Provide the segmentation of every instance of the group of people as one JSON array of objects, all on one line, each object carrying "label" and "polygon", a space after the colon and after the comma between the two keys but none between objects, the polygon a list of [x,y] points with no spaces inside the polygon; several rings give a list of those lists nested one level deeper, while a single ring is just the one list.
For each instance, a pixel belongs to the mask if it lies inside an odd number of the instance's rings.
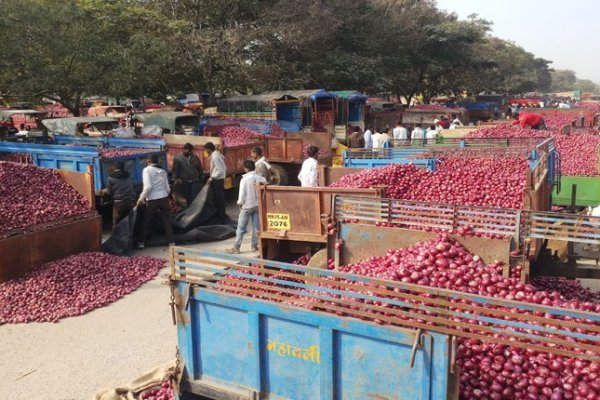
[{"label": "group of people", "polygon": [[413,140],[433,140],[445,129],[455,129],[464,125],[456,114],[452,114],[450,119],[445,116],[434,119],[433,123],[427,129],[420,123],[413,125],[403,124],[400,120],[393,129],[386,128],[382,130],[371,127],[367,127],[364,133],[358,127],[354,127],[352,132],[348,137],[348,144],[350,148],[380,149],[392,147],[392,143],[401,144],[409,144]]},{"label": "group of people", "polygon": [[[156,155],[149,155],[146,166],[143,171],[143,186],[141,194],[137,197],[131,177],[122,161],[117,162],[109,175],[107,187],[103,191],[103,195],[110,196],[113,202],[113,228],[135,207],[145,206],[141,231],[138,241],[137,248],[144,248],[149,234],[150,224],[153,218],[160,217],[168,243],[174,244],[173,231],[171,223],[169,198],[171,193],[168,173],[162,168]],[[181,153],[173,160],[172,175],[174,187],[178,187],[185,198],[188,206],[192,204],[204,184],[210,184],[213,192],[217,219],[221,224],[229,221],[225,212],[225,193],[224,182],[226,175],[225,158],[211,141],[202,146],[210,158],[210,172],[205,176],[200,158],[194,152],[194,147],[189,143],[185,144]],[[258,194],[256,188],[257,183],[270,183],[273,173],[271,165],[265,158],[261,147],[254,147],[251,152],[251,158],[244,162],[244,173],[240,182],[237,204],[240,208],[234,246],[228,252],[239,253],[241,244],[249,222],[252,226],[251,251],[258,251]],[[318,186],[318,148],[310,145],[307,150],[308,158],[304,161],[298,178],[302,186]]]}]

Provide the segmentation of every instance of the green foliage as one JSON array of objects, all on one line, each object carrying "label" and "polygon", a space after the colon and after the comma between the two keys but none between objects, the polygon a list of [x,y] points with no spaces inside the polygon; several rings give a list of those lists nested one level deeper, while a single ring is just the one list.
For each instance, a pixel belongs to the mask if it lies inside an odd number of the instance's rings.
[{"label": "green foliage", "polygon": [[[265,90],[315,88],[360,90],[365,92],[403,96],[408,99],[420,94],[427,100],[437,95],[489,91],[510,93],[572,86],[577,83],[560,71],[550,72],[547,60],[540,59],[515,44],[488,36],[490,23],[474,15],[465,20],[439,10],[432,0],[47,0],[3,0],[0,16],[0,93],[34,101],[45,97],[59,101],[77,114],[82,97],[93,95],[164,98],[168,95],[196,92],[216,94],[261,92]],[[591,88],[592,82],[579,81],[578,86],[584,90]]]}]

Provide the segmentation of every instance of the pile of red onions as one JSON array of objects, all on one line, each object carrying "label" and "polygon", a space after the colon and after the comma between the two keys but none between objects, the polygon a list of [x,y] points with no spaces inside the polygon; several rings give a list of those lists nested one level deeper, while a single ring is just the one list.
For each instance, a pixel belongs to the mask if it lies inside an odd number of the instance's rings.
[{"label": "pile of red onions", "polygon": [[557,292],[567,299],[574,299],[583,302],[589,302],[597,304],[600,304],[600,293],[594,293],[588,288],[583,287],[579,281],[565,278],[564,277],[542,276],[536,276],[531,280],[531,284],[539,290],[543,290],[547,292]]},{"label": "pile of red onions", "polygon": [[[572,359],[541,352],[474,340],[459,339],[457,362],[460,368],[460,393],[462,399],[544,399],[548,400],[571,399],[594,399],[600,397],[600,363]],[[538,290],[534,285],[521,283],[516,272],[510,279],[501,276],[502,264],[497,262],[487,265],[477,256],[472,254],[456,241],[441,233],[436,239],[418,243],[406,249],[389,250],[383,257],[372,257],[354,264],[340,267],[340,271],[390,280],[454,290],[485,296],[600,313],[600,305],[568,298],[555,291],[550,292]],[[328,311],[320,306],[317,299],[306,296],[289,300],[289,304]],[[384,323],[374,315],[373,321]]]},{"label": "pile of red onions", "polygon": [[584,129],[568,135],[558,135],[555,137],[556,145],[561,157],[561,174],[564,176],[599,176],[598,167],[599,163],[598,154],[600,142],[600,137],[597,130],[589,129]]},{"label": "pile of red onions", "polygon": [[385,167],[365,170],[354,174],[347,175],[330,186],[335,187],[366,188],[377,186],[386,186],[386,194],[387,198],[447,203],[518,209],[523,208],[523,195],[528,167],[527,161],[520,158],[502,157],[500,158],[454,158],[448,159],[441,163],[435,171],[431,172],[408,165],[391,164]]},{"label": "pile of red onions", "polygon": [[102,148],[99,152],[101,157],[105,159],[122,157],[126,157],[132,155],[143,154],[148,153],[148,149],[124,148]]},{"label": "pile of red onions", "polygon": [[15,163],[31,164],[32,162],[31,154],[27,153],[0,153],[0,161],[17,162]]},{"label": "pile of red onions", "polygon": [[598,176],[598,165],[599,161],[598,156],[600,142],[600,138],[596,129],[578,129],[566,135],[550,131],[542,131],[517,128],[508,126],[498,125],[498,126],[482,128],[475,131],[469,134],[469,138],[516,138],[553,137],[558,151],[561,157],[561,174],[565,176]]},{"label": "pile of red onions", "polygon": [[100,253],[82,253],[60,260],[47,263],[36,269],[23,278],[5,282],[0,284],[0,323],[54,322],[66,317],[81,315],[98,308],[108,305],[134,291],[144,283],[154,278],[164,265],[164,261],[150,257],[123,257]]},{"label": "pile of red onions", "polygon": [[160,386],[156,388],[152,388],[141,393],[140,398],[142,400],[175,400],[175,394],[173,389],[169,381],[164,381]]},{"label": "pile of red onions", "polygon": [[87,200],[61,178],[57,171],[50,169],[44,169],[30,165],[0,161],[0,234],[16,229],[23,229],[40,224],[44,224],[70,217],[90,212],[90,205]]},{"label": "pile of red onions", "polygon": [[258,138],[259,139],[265,137],[261,133],[245,128],[230,126],[228,126],[223,128],[220,135],[223,141],[224,146],[228,147],[241,145],[246,144],[251,141]]}]

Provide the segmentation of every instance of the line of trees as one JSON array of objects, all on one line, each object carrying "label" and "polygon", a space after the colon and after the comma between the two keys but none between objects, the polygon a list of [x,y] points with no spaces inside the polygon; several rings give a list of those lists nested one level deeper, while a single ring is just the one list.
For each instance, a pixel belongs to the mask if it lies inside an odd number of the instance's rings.
[{"label": "line of trees", "polygon": [[517,45],[491,36],[490,23],[474,15],[465,20],[440,10],[432,0],[12,0],[2,0],[0,19],[0,94],[34,101],[43,97],[59,101],[78,116],[82,97],[96,95],[138,98],[143,95],[158,99],[183,93],[204,92],[211,94],[249,93],[281,89],[326,88],[331,90],[354,89],[370,93],[386,93],[410,99],[419,94],[427,101],[437,95],[487,91],[514,93],[549,90],[552,85],[550,61],[538,58]]}]

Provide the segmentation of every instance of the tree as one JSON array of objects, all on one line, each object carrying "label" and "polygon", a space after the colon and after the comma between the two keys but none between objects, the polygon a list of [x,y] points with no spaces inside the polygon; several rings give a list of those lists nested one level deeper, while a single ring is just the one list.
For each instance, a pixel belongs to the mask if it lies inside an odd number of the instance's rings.
[{"label": "tree", "polygon": [[475,48],[481,62],[474,63],[468,73],[468,89],[473,93],[486,92],[496,92],[513,94],[534,91],[547,91],[551,80],[549,65],[550,61],[536,57],[514,43],[493,37],[489,37]]},{"label": "tree", "polygon": [[574,91],[575,90],[581,90],[582,92],[597,93],[598,93],[599,89],[598,85],[592,81],[587,79],[578,80],[580,79],[578,79],[573,86]]},{"label": "tree", "polygon": [[[140,52],[133,51],[132,43],[140,41],[140,36],[135,33],[143,29],[151,33],[156,26],[157,14],[150,14],[145,8],[132,3],[96,0],[3,0],[3,11],[0,15],[0,34],[4,39],[0,52],[0,91],[5,94],[33,100],[47,98],[61,103],[75,115],[80,115],[81,101],[85,95],[120,95],[128,92],[133,93],[131,83],[135,86],[138,74],[143,66],[137,62]],[[137,83],[138,89],[147,84],[149,80]]]},{"label": "tree", "polygon": [[551,72],[552,82],[551,89],[555,92],[569,91],[573,89],[577,79],[575,72],[571,70],[555,70]]}]

